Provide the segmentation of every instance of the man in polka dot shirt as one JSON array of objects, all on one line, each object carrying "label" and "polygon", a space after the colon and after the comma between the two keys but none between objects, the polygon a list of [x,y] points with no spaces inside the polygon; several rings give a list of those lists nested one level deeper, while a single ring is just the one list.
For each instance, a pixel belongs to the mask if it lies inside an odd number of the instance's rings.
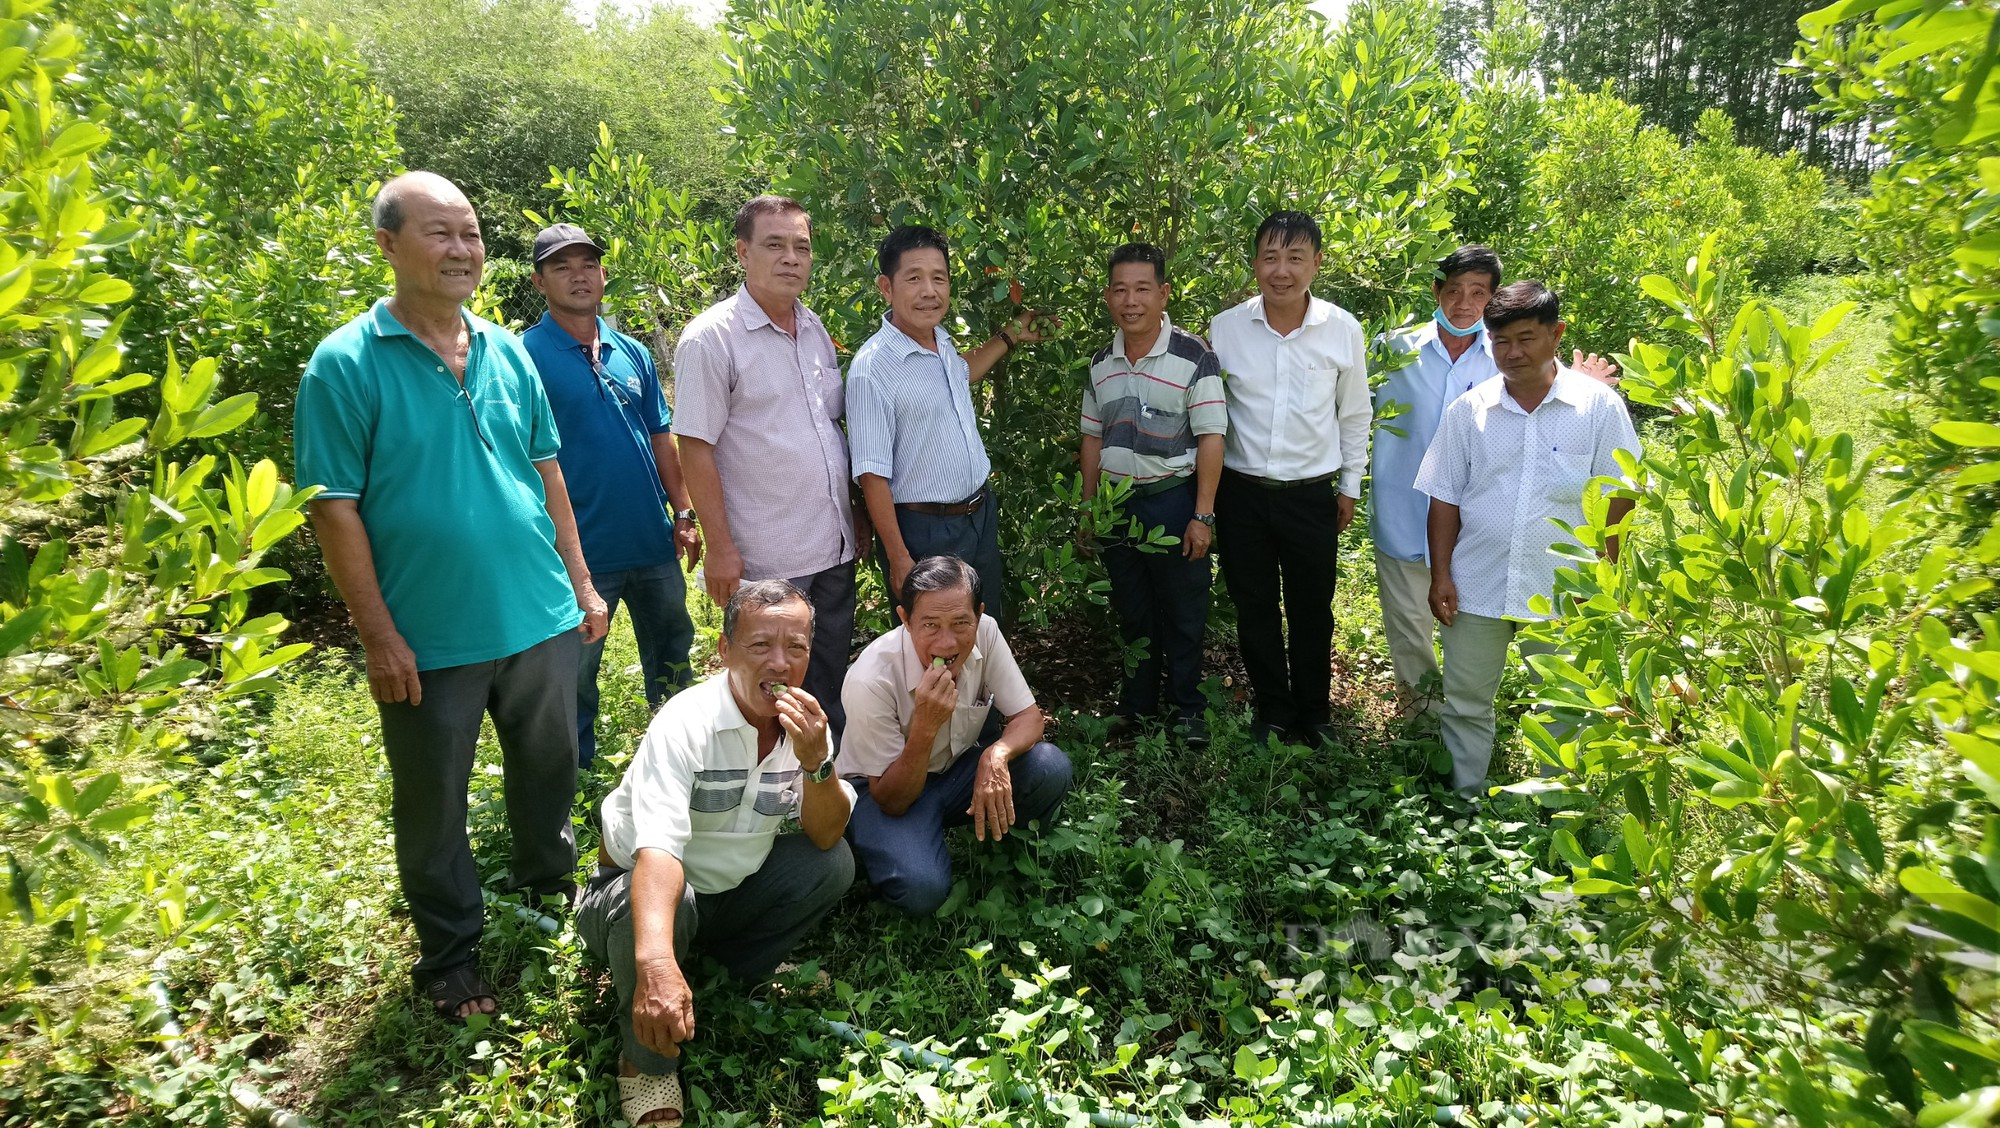
[{"label": "man in polka dot shirt", "polygon": [[[1493,748],[1496,697],[1511,641],[1523,623],[1550,617],[1529,605],[1552,594],[1556,569],[1565,563],[1555,545],[1576,543],[1554,523],[1583,524],[1583,494],[1600,478],[1626,479],[1616,452],[1638,458],[1640,445],[1623,402],[1610,388],[1557,362],[1564,327],[1557,297],[1539,282],[1521,281],[1499,288],[1484,312],[1497,374],[1451,403],[1417,474],[1415,487],[1431,497],[1427,531],[1431,566],[1430,607],[1443,627],[1443,740],[1453,759],[1453,788],[1470,799],[1483,789]],[[1630,498],[1613,498],[1608,520],[1615,525],[1634,505]],[[1548,645],[1522,642],[1522,655],[1549,651]],[[1615,560],[1618,545],[1613,538],[1606,553]]]}]

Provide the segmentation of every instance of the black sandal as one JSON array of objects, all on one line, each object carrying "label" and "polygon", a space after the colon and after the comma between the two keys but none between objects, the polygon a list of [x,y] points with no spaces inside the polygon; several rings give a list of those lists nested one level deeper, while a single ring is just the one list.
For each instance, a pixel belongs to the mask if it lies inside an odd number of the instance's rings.
[{"label": "black sandal", "polygon": [[472,963],[466,963],[432,976],[419,988],[431,1003],[437,1015],[449,1022],[463,1022],[465,1017],[458,1013],[459,1008],[467,1003],[481,998],[493,1000],[497,1005],[497,995]]}]

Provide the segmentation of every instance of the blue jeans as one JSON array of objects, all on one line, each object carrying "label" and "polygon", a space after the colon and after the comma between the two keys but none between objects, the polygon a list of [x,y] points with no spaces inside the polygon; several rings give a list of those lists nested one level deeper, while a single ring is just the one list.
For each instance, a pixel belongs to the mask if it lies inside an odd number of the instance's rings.
[{"label": "blue jeans", "polygon": [[[889,816],[876,805],[863,780],[853,779],[859,794],[848,825],[848,837],[873,886],[889,904],[916,917],[934,914],[949,896],[952,882],[950,860],[943,831],[971,823],[967,810],[971,802],[981,749],[961,754],[945,771],[928,775],[922,793],[901,816]],[[1048,827],[1072,780],[1072,767],[1066,755],[1052,743],[1041,742],[1010,762],[1016,823],[1010,833],[1017,833],[1032,821]]]},{"label": "blue jeans", "polygon": [[[592,583],[607,607],[607,620],[616,613],[621,601],[628,607],[638,648],[648,704],[655,707],[668,696],[691,683],[689,652],[695,632],[686,607],[686,585],[677,560],[660,565],[592,574]],[[584,646],[579,665],[577,686],[578,766],[587,768],[594,759],[596,743],[594,727],[601,701],[597,682],[606,641]]]}]

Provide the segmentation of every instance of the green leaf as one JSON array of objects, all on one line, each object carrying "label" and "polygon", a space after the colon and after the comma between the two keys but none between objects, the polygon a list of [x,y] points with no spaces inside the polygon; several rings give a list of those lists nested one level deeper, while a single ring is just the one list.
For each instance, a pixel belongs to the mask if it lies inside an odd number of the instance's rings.
[{"label": "green leaf", "polygon": [[0,657],[10,656],[33,641],[53,615],[53,608],[46,606],[37,606],[16,613],[0,624]]},{"label": "green leaf", "polygon": [[1920,867],[1908,867],[1898,873],[1898,880],[1903,888],[1926,903],[1948,912],[1953,913],[1990,928],[2000,927],[2000,906],[1962,889],[1937,871]]},{"label": "green leaf", "polygon": [[1959,446],[1974,447],[2000,447],[2000,424],[1952,420],[1948,420],[1932,424],[1931,431],[1945,441]]},{"label": "green leaf", "polygon": [[209,407],[198,416],[186,434],[192,438],[206,438],[226,433],[239,427],[250,419],[256,410],[258,395],[252,391],[232,396]]}]

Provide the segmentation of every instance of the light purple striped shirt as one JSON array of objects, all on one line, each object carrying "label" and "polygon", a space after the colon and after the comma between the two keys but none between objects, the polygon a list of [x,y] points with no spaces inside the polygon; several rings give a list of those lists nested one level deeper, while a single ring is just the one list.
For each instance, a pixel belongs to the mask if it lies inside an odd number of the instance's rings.
[{"label": "light purple striped shirt", "polygon": [[699,314],[684,330],[675,354],[674,432],[713,444],[731,536],[744,562],[744,580],[798,579],[855,559],[846,438],[839,425],[845,406],[841,374],[833,342],[819,319],[801,303],[795,303],[796,336],[781,331],[745,289]]}]

